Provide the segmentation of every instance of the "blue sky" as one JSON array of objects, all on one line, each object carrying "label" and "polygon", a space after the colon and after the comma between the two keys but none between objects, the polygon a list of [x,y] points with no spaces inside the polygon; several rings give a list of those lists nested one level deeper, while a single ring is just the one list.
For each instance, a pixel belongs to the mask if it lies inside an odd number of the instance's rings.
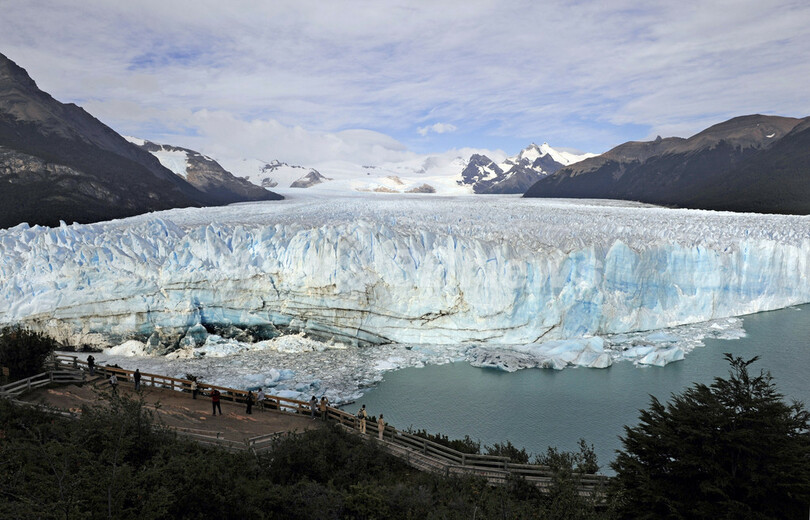
[{"label": "blue sky", "polygon": [[810,115],[810,5],[805,1],[683,1],[679,2],[593,1],[328,1],[140,1],[136,2],[0,0],[0,51],[29,71],[39,86],[62,102],[75,102],[121,133],[194,148],[210,155],[284,160],[302,165],[334,158],[365,163],[468,148],[500,150],[512,155],[532,142],[599,153],[628,140],[653,139],[656,135],[685,137],[736,115],[759,113],[800,117]]}]

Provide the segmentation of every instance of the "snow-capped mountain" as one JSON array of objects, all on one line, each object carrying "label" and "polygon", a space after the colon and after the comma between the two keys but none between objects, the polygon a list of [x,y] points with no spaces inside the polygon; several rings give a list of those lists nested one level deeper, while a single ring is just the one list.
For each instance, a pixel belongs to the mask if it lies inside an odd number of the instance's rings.
[{"label": "snow-capped mountain", "polygon": [[455,152],[438,155],[417,156],[407,161],[369,165],[340,161],[333,161],[305,165],[293,165],[278,160],[268,161],[252,159],[220,159],[221,164],[236,175],[254,183],[286,195],[298,193],[302,189],[333,194],[341,194],[361,192],[396,193],[435,193],[447,195],[463,195],[472,192],[467,186],[459,185],[457,181],[467,162]]},{"label": "snow-capped mountain", "polygon": [[273,160],[263,164],[256,164],[256,161],[244,161],[250,163],[246,169],[251,169],[250,173],[242,172],[246,174],[242,177],[265,188],[273,188],[279,186],[288,188],[308,174],[309,170],[303,166],[291,165],[277,160]]},{"label": "snow-capped mountain", "polygon": [[153,142],[133,137],[125,136],[127,140],[156,157],[164,167],[170,170],[196,188],[222,204],[235,202],[265,200],[280,200],[281,196],[256,185],[245,179],[236,177],[224,168],[215,160],[198,152],[185,148]]},{"label": "snow-capped mountain", "polygon": [[[390,193],[433,193],[441,195],[460,195],[476,193],[522,193],[540,177],[553,173],[562,167],[595,155],[593,154],[577,154],[553,148],[546,143],[539,146],[534,143],[513,157],[507,157],[501,152],[479,152],[468,149],[463,156],[457,151],[439,154],[417,156],[406,161],[368,165],[363,165],[342,161],[304,165],[292,165],[278,160],[266,161],[251,159],[219,160],[227,169],[255,184],[284,193],[289,188],[292,195],[299,188],[336,193],[367,192]],[[490,158],[490,154],[497,159],[499,163]]]},{"label": "snow-capped mountain", "polygon": [[554,173],[565,166],[575,163],[595,155],[589,153],[579,154],[553,149],[547,142],[539,146],[533,143],[518,154],[505,160],[501,163],[497,164],[485,155],[476,154],[471,157],[469,162],[461,174],[458,184],[470,186],[474,193],[487,194],[502,193],[523,193],[538,180]]},{"label": "snow-capped mountain", "polygon": [[310,171],[303,177],[297,180],[290,185],[291,188],[308,188],[326,181],[332,180],[332,179],[325,177],[321,174],[315,169],[310,169]]}]

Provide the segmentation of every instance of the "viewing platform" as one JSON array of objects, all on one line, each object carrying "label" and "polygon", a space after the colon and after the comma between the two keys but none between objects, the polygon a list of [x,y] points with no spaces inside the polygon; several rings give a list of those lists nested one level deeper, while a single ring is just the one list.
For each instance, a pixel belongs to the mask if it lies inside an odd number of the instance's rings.
[{"label": "viewing platform", "polygon": [[[0,387],[0,395],[21,404],[32,406],[44,406],[49,411],[70,417],[79,418],[83,406],[101,405],[109,399],[113,391],[108,379],[114,373],[119,383],[115,391],[121,395],[142,398],[146,407],[154,412],[161,423],[181,436],[206,445],[216,446],[233,451],[248,450],[259,452],[269,447],[277,436],[297,433],[324,425],[318,412],[313,420],[309,402],[269,395],[263,402],[254,404],[251,415],[246,413],[247,391],[200,383],[197,398],[192,398],[191,381],[155,374],[141,373],[141,393],[134,391],[134,371],[109,366],[95,366],[95,375],[91,376],[87,363],[74,356],[60,354],[54,356],[52,371]],[[553,476],[550,468],[541,465],[512,463],[507,457],[463,453],[386,424],[380,441],[377,421],[367,420],[367,435],[359,434],[358,417],[333,407],[327,407],[327,420],[339,424],[348,431],[378,445],[416,469],[446,475],[472,475],[484,478],[492,484],[502,484],[517,476],[545,490],[550,484]],[[582,474],[580,478],[580,493],[584,495],[599,494],[609,478],[596,474]],[[212,415],[211,397],[207,393],[216,388],[221,394],[222,415]]]}]

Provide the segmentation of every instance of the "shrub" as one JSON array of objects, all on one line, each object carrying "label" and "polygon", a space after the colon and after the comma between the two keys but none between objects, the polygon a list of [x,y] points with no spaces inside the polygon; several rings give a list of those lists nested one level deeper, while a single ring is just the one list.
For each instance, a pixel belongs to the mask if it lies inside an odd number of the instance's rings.
[{"label": "shrub", "polygon": [[14,326],[7,326],[0,330],[0,366],[8,367],[11,380],[18,380],[43,372],[45,362],[57,346],[56,341],[42,333],[34,332],[16,325]]},{"label": "shrub", "polygon": [[528,464],[530,456],[524,448],[519,449],[512,444],[508,439],[505,443],[496,443],[492,446],[486,446],[485,449],[487,455],[506,457],[513,463],[522,464]]},{"label": "shrub", "polygon": [[480,454],[481,450],[480,442],[474,441],[467,435],[462,439],[449,439],[448,436],[440,433],[436,434],[427,433],[425,429],[419,430],[415,430],[409,428],[405,431],[411,434],[450,448],[462,453],[473,454]]}]

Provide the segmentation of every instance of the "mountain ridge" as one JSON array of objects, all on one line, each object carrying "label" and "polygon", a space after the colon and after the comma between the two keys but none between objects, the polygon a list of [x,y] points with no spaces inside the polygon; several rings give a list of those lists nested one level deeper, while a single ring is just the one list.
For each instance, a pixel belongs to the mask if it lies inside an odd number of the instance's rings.
[{"label": "mountain ridge", "polygon": [[39,88],[26,71],[4,55],[0,53],[0,229],[23,223],[56,226],[60,221],[88,223],[173,208],[222,204],[218,197],[202,192],[161,165],[157,158],[127,141],[109,127],[75,104],[63,104]]},{"label": "mountain ridge", "polygon": [[539,146],[532,143],[516,155],[507,158],[502,162],[497,164],[485,155],[474,154],[461,174],[461,178],[457,183],[470,186],[475,194],[516,194],[523,193],[538,180],[555,173],[566,165],[574,164],[594,154],[575,154],[559,151],[544,143]]},{"label": "mountain ridge", "polygon": [[[599,156],[562,168],[554,175],[540,180],[527,190],[525,197],[599,198],[631,200],[663,205],[699,209],[725,209],[777,213],[810,213],[810,164],[801,157],[801,146],[790,147],[790,155],[782,158],[770,150],[788,135],[810,145],[810,133],[793,133],[795,127],[805,128],[808,119],[754,114],[736,117],[712,126],[688,138],[673,137],[651,141],[624,143]],[[791,169],[798,177],[784,180],[803,195],[791,197],[793,202],[781,203],[777,185],[768,187],[766,181],[757,189],[748,186],[756,177],[768,178],[771,162],[786,160],[792,164]],[[750,164],[758,164],[759,175],[749,171]],[[748,202],[734,202],[732,196]],[[724,186],[725,193],[717,187]]]},{"label": "mountain ridge", "polygon": [[279,200],[284,197],[254,184],[247,180],[233,175],[212,158],[190,149],[172,145],[156,143],[148,140],[125,136],[126,140],[147,151],[158,159],[164,167],[181,177],[197,189],[206,194],[214,201],[219,204],[226,204],[246,201]]}]

